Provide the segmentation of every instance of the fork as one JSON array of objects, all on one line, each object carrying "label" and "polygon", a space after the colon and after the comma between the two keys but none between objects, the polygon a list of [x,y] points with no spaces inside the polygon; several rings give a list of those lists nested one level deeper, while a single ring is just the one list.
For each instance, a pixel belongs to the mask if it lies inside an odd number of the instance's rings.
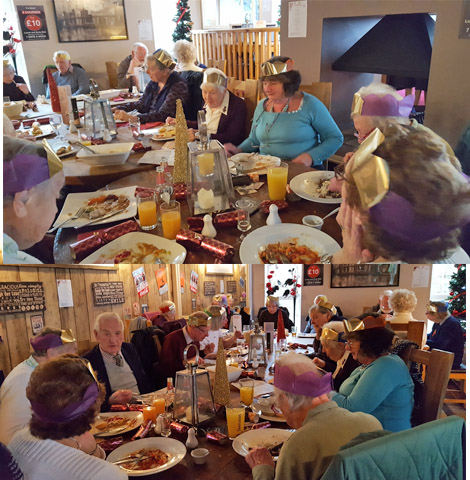
[{"label": "fork", "polygon": [[48,230],[47,233],[52,233],[56,230],[61,227],[66,223],[71,220],[74,220],[80,218],[84,212],[85,208],[83,206],[79,208],[76,213],[62,222]]},{"label": "fork", "polygon": [[133,462],[137,462],[150,458],[150,456],[145,456],[142,454],[139,455],[135,457],[133,457],[129,456],[112,463],[116,465],[119,465],[125,463]]}]

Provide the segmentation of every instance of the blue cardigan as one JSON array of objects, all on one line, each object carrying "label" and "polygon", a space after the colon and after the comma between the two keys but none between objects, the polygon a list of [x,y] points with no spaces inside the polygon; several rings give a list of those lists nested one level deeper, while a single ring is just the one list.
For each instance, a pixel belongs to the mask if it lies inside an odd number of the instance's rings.
[{"label": "blue cardigan", "polygon": [[244,152],[259,152],[260,154],[277,156],[284,160],[290,160],[303,153],[308,153],[312,159],[312,166],[322,165],[324,161],[332,155],[343,145],[343,135],[323,103],[315,97],[303,92],[303,101],[298,111],[277,113],[265,111],[264,106],[266,99],[261,100],[255,109],[252,128],[249,137],[238,146]]},{"label": "blue cardigan", "polygon": [[407,367],[403,360],[394,354],[380,357],[368,365],[356,368],[348,379],[343,382],[338,392],[332,398],[338,405],[352,412],[360,411],[375,416],[381,423],[384,429],[396,432],[411,428],[411,415],[414,403],[413,394],[414,386]]}]

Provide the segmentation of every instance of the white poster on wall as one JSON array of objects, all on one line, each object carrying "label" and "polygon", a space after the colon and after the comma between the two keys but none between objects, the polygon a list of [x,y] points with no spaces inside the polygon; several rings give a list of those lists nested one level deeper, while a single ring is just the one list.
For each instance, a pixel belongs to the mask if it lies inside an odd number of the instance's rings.
[{"label": "white poster on wall", "polygon": [[305,0],[303,1],[299,1],[289,2],[288,19],[288,38],[305,38],[307,35],[307,1]]},{"label": "white poster on wall", "polygon": [[149,41],[153,40],[152,21],[149,19],[145,19],[141,20],[138,20],[138,35],[139,41]]},{"label": "white poster on wall", "polygon": [[59,308],[72,307],[74,306],[73,299],[72,288],[71,284],[71,280],[65,279],[57,280],[57,287],[59,304]]},{"label": "white poster on wall", "polygon": [[421,266],[417,266],[413,268],[412,285],[413,288],[420,287],[428,287],[429,283],[431,268],[429,265],[425,265]]}]

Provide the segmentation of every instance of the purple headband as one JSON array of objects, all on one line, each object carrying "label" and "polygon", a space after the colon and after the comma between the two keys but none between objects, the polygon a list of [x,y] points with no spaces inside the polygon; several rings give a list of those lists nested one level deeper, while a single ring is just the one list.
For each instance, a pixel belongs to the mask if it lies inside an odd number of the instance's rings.
[{"label": "purple headband", "polygon": [[39,402],[31,401],[31,406],[35,417],[43,421],[57,423],[66,423],[78,417],[89,409],[88,408],[94,404],[99,395],[99,388],[97,383],[93,382],[87,388],[81,400],[70,404],[61,410],[53,412]]},{"label": "purple headband", "polygon": [[371,219],[385,231],[392,236],[415,243],[424,242],[444,235],[462,225],[446,225],[439,222],[428,219],[421,219],[417,218],[412,206],[408,200],[394,192],[388,191],[384,198],[380,202],[369,209]]},{"label": "purple headband", "polygon": [[12,161],[3,162],[3,189],[4,195],[25,191],[49,179],[50,177],[48,159],[38,155],[24,154],[19,154],[14,157]]},{"label": "purple headband", "polygon": [[411,94],[400,100],[389,94],[382,96],[374,94],[369,94],[363,98],[363,104],[361,114],[361,116],[380,116],[405,117],[409,117],[414,104],[414,95]]},{"label": "purple headband", "polygon": [[48,333],[48,334],[34,338],[30,338],[30,343],[35,351],[41,350],[45,350],[63,345],[63,342],[61,336],[53,333]]},{"label": "purple headband", "polygon": [[274,381],[274,385],[281,390],[290,393],[312,397],[317,397],[328,393],[332,390],[331,383],[332,374],[329,373],[321,377],[316,373],[311,370],[300,375],[296,375],[288,366],[281,366],[275,365]]}]

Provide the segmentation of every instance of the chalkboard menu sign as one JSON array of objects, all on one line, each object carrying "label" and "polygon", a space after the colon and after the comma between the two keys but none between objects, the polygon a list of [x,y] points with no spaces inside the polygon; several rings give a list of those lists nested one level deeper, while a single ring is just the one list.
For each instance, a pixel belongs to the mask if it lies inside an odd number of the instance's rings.
[{"label": "chalkboard menu sign", "polygon": [[46,311],[43,282],[0,282],[0,314],[25,312],[40,311]]},{"label": "chalkboard menu sign", "polygon": [[231,281],[226,281],[227,294],[228,293],[237,293],[237,282],[235,281],[233,281],[229,280]]},{"label": "chalkboard menu sign", "polygon": [[205,281],[204,284],[204,295],[207,296],[212,296],[216,294],[216,282],[214,281]]},{"label": "chalkboard menu sign", "polygon": [[97,306],[120,304],[124,303],[125,301],[123,282],[92,282],[92,288],[94,300],[94,305]]}]

